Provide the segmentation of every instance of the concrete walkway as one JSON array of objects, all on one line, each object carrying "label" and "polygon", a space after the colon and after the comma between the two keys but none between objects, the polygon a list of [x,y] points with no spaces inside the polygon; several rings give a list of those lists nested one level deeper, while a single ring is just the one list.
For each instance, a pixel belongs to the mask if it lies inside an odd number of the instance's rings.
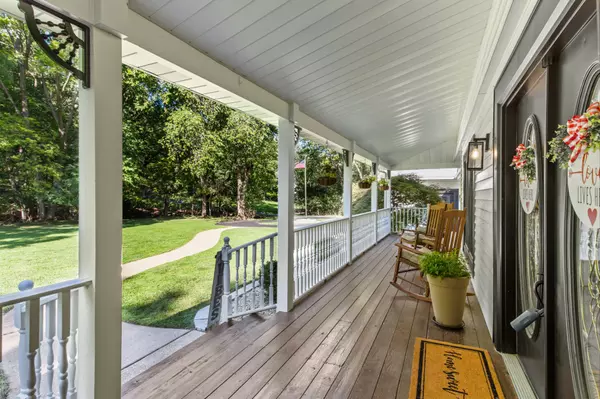
[{"label": "concrete walkway", "polygon": [[[147,369],[158,363],[185,346],[202,336],[203,332],[192,330],[148,327],[135,325],[127,323],[122,323],[122,345],[121,368],[122,384],[137,376]],[[1,366],[8,378],[11,390],[10,397],[14,397],[18,392],[19,385],[18,360],[19,332],[14,326],[14,309],[2,316],[2,337],[3,342]],[[55,361],[57,353],[56,339],[54,345]],[[42,352],[47,354],[46,347],[42,346]],[[45,374],[45,367],[42,372]]]},{"label": "concrete walkway", "polygon": [[149,269],[199,253],[211,248],[215,246],[219,241],[222,232],[236,227],[229,226],[224,228],[208,230],[198,233],[194,238],[184,245],[171,251],[150,257],[135,261],[122,265],[122,278],[125,279]]}]

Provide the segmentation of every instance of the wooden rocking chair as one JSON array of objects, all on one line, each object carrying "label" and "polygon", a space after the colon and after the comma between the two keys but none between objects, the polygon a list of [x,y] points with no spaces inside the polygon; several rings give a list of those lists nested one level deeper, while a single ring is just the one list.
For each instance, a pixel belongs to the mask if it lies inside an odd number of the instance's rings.
[{"label": "wooden rocking chair", "polygon": [[434,245],[435,240],[443,212],[449,208],[447,207],[453,205],[442,202],[439,203],[434,205],[428,206],[428,210],[427,223],[425,229],[416,228],[415,230],[409,229],[403,229],[400,238],[400,242],[407,245],[412,246],[415,248],[419,245],[424,245],[430,247]]},{"label": "wooden rocking chair", "polygon": [[[398,252],[394,270],[393,280],[389,283],[395,287],[416,299],[431,302],[428,284],[421,272],[419,278],[423,284],[422,285],[401,276],[399,275],[412,272],[420,271],[419,262],[420,257],[427,253],[434,251],[443,252],[448,252],[460,249],[466,220],[466,210],[450,210],[448,211],[442,211],[434,240],[433,245],[421,244],[414,246],[404,243],[401,238],[400,242],[395,244],[398,248]],[[411,291],[411,286],[416,286],[421,290],[422,294],[416,293]],[[400,263],[406,264],[413,267],[408,269],[400,270]],[[408,283],[407,287],[402,287],[402,282]],[[398,280],[402,280],[399,284]]]}]

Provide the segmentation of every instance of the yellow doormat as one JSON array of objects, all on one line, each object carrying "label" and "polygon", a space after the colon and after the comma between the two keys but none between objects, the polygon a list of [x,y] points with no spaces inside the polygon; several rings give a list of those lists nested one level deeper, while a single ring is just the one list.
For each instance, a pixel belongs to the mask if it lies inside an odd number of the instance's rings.
[{"label": "yellow doormat", "polygon": [[410,399],[441,399],[445,398],[476,399],[485,399],[489,398],[500,399],[504,398],[489,352],[480,348],[460,345],[423,338],[417,338],[414,352],[411,381]]}]

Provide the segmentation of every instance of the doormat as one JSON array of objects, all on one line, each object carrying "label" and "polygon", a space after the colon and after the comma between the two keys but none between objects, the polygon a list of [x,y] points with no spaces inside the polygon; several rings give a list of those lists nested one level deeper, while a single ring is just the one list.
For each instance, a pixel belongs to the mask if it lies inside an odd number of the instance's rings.
[{"label": "doormat", "polygon": [[410,399],[468,398],[485,399],[489,398],[498,399],[504,398],[489,352],[484,349],[428,339],[417,338],[414,353],[411,380]]}]

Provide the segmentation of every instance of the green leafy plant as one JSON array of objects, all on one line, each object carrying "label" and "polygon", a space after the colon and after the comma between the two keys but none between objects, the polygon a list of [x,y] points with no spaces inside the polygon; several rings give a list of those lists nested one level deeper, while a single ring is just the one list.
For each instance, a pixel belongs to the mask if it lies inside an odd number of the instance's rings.
[{"label": "green leafy plant", "polygon": [[562,169],[567,169],[570,162],[574,162],[581,154],[600,149],[600,103],[596,102],[591,104],[583,115],[576,115],[567,122],[567,125],[559,125],[555,132],[555,136],[549,143],[549,148],[546,156],[550,162],[555,163]]},{"label": "green leafy plant", "polygon": [[419,263],[421,270],[425,275],[430,275],[434,277],[445,278],[465,278],[470,276],[464,260],[457,251],[442,253],[434,251],[421,256]]},{"label": "green leafy plant", "polygon": [[383,189],[388,189],[390,185],[390,181],[387,179],[383,178],[378,181],[378,183],[379,187]]},{"label": "green leafy plant", "polygon": [[552,163],[557,163],[561,169],[567,169],[569,165],[570,156],[572,151],[570,149],[564,142],[564,139],[568,136],[567,127],[566,125],[559,125],[555,132],[555,136],[549,143],[549,149],[545,157]]},{"label": "green leafy plant", "polygon": [[367,176],[363,178],[362,178],[359,183],[364,184],[371,184],[377,180],[378,179],[374,176]]},{"label": "green leafy plant", "polygon": [[531,146],[525,147],[524,143],[519,145],[516,150],[516,153],[513,157],[511,165],[514,169],[518,171],[526,178],[528,182],[532,182],[536,177],[535,149]]}]

